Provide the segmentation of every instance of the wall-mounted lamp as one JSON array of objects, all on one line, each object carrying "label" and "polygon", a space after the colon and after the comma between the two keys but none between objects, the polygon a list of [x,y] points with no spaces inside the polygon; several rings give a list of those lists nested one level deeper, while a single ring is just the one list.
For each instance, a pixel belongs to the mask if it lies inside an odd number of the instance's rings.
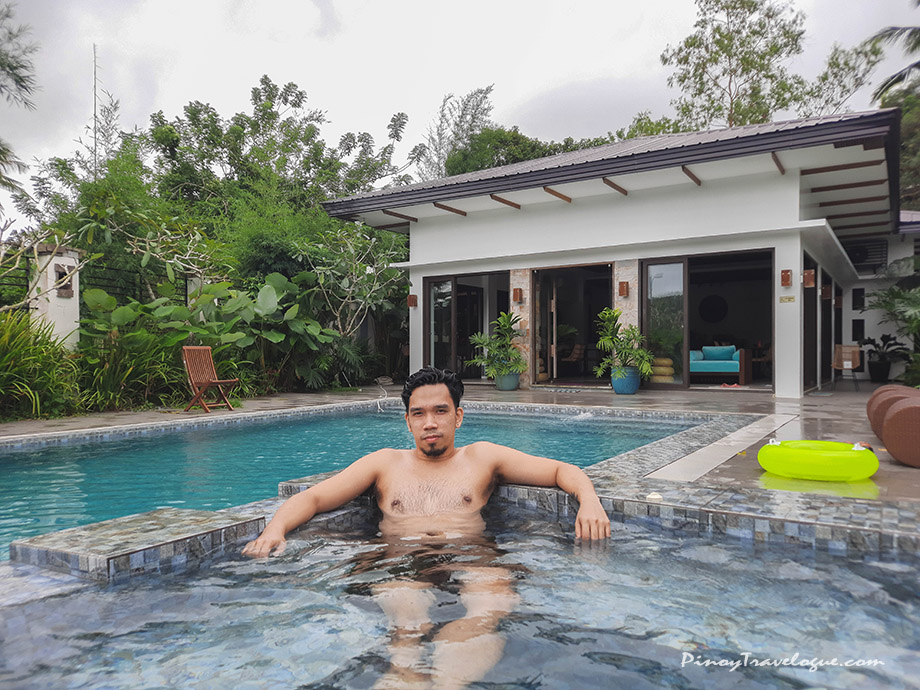
[{"label": "wall-mounted lamp", "polygon": [[418,307],[418,296],[414,294],[410,294],[407,299],[408,307]]},{"label": "wall-mounted lamp", "polygon": [[781,287],[792,287],[792,270],[786,269],[781,271]]},{"label": "wall-mounted lamp", "polygon": [[522,303],[524,298],[523,297],[523,288],[513,288],[513,301],[516,303]]},{"label": "wall-mounted lamp", "polygon": [[811,288],[815,287],[816,283],[816,271],[813,269],[808,269],[803,272],[802,280],[804,288]]},{"label": "wall-mounted lamp", "polygon": [[618,284],[618,296],[623,297],[629,297],[629,281],[620,281]]}]

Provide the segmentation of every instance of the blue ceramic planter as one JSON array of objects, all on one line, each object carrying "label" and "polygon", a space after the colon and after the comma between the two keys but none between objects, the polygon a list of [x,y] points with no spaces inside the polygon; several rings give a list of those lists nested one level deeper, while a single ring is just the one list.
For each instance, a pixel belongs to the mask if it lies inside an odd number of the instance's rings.
[{"label": "blue ceramic planter", "polygon": [[[624,367],[614,369],[611,378],[611,384],[615,393],[619,395],[629,395],[637,393],[640,383],[640,375],[637,367]],[[615,374],[620,371],[624,372],[622,376],[618,378]]]},{"label": "blue ceramic planter", "polygon": [[519,385],[520,374],[514,373],[516,374],[510,374],[499,376],[495,378],[495,386],[497,390],[508,391],[516,390]]}]

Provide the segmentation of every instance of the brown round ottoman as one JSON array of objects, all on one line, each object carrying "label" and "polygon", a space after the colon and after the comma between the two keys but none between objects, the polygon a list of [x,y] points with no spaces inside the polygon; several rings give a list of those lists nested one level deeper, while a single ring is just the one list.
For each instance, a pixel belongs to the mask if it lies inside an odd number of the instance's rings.
[{"label": "brown round ottoman", "polygon": [[902,384],[884,384],[874,391],[867,402],[866,408],[867,418],[871,419],[874,405],[878,398],[881,394],[890,391],[899,391],[908,388]]},{"label": "brown round ottoman", "polygon": [[883,422],[887,413],[892,406],[903,399],[920,397],[920,390],[906,386],[899,386],[900,390],[889,390],[879,394],[876,398],[869,416],[869,420],[872,430],[879,439],[882,439],[882,430]]},{"label": "brown round ottoman", "polygon": [[882,439],[889,454],[901,463],[915,467],[920,467],[920,397],[912,396],[902,399],[891,406],[884,418],[882,429]]}]

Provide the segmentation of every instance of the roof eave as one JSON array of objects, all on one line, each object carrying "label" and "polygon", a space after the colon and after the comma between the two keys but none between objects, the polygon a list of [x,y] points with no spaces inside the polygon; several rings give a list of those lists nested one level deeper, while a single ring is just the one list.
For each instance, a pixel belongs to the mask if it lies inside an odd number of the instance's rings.
[{"label": "roof eave", "polygon": [[447,199],[457,199],[592,179],[604,176],[614,176],[779,151],[824,145],[855,138],[885,137],[892,202],[897,205],[898,164],[897,160],[899,111],[884,110],[855,119],[823,123],[797,129],[782,130],[676,148],[645,152],[599,161],[592,161],[566,166],[453,183],[419,189],[394,190],[384,194],[323,202],[323,206],[329,215],[341,218],[383,209],[404,207]]}]

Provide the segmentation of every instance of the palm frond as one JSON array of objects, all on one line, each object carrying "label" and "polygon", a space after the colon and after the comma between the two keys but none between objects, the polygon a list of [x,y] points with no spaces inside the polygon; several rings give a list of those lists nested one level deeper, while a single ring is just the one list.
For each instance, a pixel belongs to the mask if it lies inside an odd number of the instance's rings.
[{"label": "palm frond", "polygon": [[916,61],[899,71],[885,79],[876,89],[873,93],[873,100],[879,100],[888,92],[892,89],[908,81],[913,77],[920,74],[920,61]]}]

